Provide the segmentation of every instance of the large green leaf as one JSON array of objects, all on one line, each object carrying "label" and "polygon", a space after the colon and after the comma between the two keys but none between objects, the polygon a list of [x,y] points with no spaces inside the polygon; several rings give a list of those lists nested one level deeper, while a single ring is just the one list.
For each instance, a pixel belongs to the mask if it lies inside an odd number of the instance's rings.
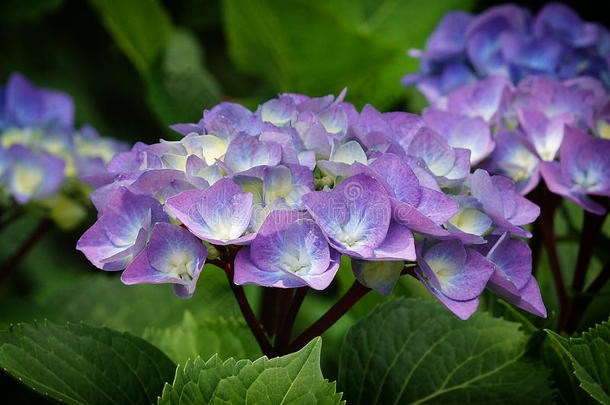
[{"label": "large green leaf", "polygon": [[352,327],[346,336],[341,354],[338,383],[350,404],[457,403],[479,403],[512,404],[549,403],[552,394],[547,381],[547,371],[541,366],[529,361],[526,356],[528,337],[520,331],[518,324],[481,314],[475,314],[467,321],[461,321],[436,302],[411,299],[397,299],[378,307],[375,311]]},{"label": "large green leaf", "polygon": [[548,335],[563,348],[570,359],[574,368],[574,373],[580,382],[580,386],[594,398],[604,404],[610,404],[610,320],[600,324],[586,332],[579,338],[564,338],[554,332],[547,330]]},{"label": "large green leaf", "polygon": [[91,4],[97,9],[101,16],[104,24],[117,43],[130,59],[135,66],[142,72],[146,73],[157,60],[169,41],[172,29],[171,20],[159,0],[134,0],[126,1],[104,0],[90,0]]},{"label": "large green leaf", "polygon": [[368,102],[382,109],[390,108],[406,94],[400,83],[401,76],[417,68],[417,61],[407,57],[405,51],[412,47],[421,47],[441,17],[448,9],[469,7],[473,2],[469,0],[445,0],[432,2],[385,0],[334,1],[314,0],[297,0],[288,2],[280,0],[223,0],[224,26],[228,40],[230,56],[236,65],[245,72],[263,77],[278,91],[302,92],[312,95],[336,94],[345,86],[349,86],[348,99],[360,106]]},{"label": "large green leaf", "polygon": [[74,325],[60,326],[47,322],[31,325],[19,325],[8,331],[0,332],[0,366],[10,375],[42,394],[69,404],[151,404],[162,390],[164,382],[169,380],[174,372],[175,366],[168,357],[156,348],[142,339],[106,328],[95,328],[83,325]]},{"label": "large green leaf", "polygon": [[231,357],[253,359],[261,357],[261,352],[257,343],[243,319],[234,317],[226,318],[220,316],[216,319],[206,319],[199,324],[187,309],[180,325],[163,329],[155,328],[148,328],[144,331],[143,338],[154,344],[165,352],[178,364],[185,364],[187,359],[199,357],[208,358],[215,354],[224,358]]},{"label": "large green leaf", "polygon": [[253,362],[246,360],[236,361],[232,359],[222,362],[215,356],[206,362],[198,358],[194,362],[190,361],[183,367],[179,367],[173,384],[165,386],[159,404],[183,405],[192,404],[316,404],[341,404],[341,393],[336,393],[335,384],[325,380],[320,369],[321,338],[317,338],[298,352],[288,355],[271,359],[263,357]]}]

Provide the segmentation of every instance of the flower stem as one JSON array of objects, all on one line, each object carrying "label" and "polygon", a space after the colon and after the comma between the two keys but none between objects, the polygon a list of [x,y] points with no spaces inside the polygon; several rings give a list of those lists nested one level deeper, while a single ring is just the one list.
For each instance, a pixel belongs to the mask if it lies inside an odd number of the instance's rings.
[{"label": "flower stem", "polygon": [[220,259],[210,260],[209,263],[215,265],[223,270],[228,278],[228,282],[235,297],[244,318],[247,324],[255,338],[263,354],[268,357],[274,357],[275,351],[266,336],[248,301],[243,288],[241,285],[236,285],[233,280],[234,276],[234,271],[233,267],[235,252],[231,252],[227,251],[228,254],[222,260]]},{"label": "flower stem", "polygon": [[371,289],[364,286],[356,280],[345,294],[319,319],[296,338],[288,348],[289,353],[299,350],[315,337],[320,335],[328,329]]},{"label": "flower stem", "polygon": [[585,211],[584,214],[583,223],[581,231],[581,236],[577,261],[576,267],[572,284],[572,289],[575,291],[582,291],[583,289],[586,276],[593,253],[596,241],[601,231],[605,218],[605,216],[599,216]]},{"label": "flower stem", "polygon": [[18,266],[20,262],[24,259],[32,248],[41,240],[43,236],[51,230],[53,224],[51,220],[47,219],[42,219],[28,238],[8,260],[4,263],[0,269],[0,282],[7,278]]},{"label": "flower stem", "polygon": [[264,355],[268,357],[274,357],[275,351],[269,342],[259,322],[249,304],[242,286],[236,285],[233,281],[233,269],[231,263],[225,263],[225,271],[231,288],[247,324],[252,332]]},{"label": "flower stem", "polygon": [[558,200],[557,196],[548,191],[546,188],[542,188],[542,196],[541,200],[542,204],[540,217],[543,240],[548,256],[554,282],[559,303],[559,321],[556,329],[560,331],[564,329],[568,314],[568,296],[562,272],[558,254],[554,231],[554,220],[555,210],[557,206]]},{"label": "flower stem", "polygon": [[298,313],[310,287],[301,287],[296,289],[288,310],[284,318],[281,323],[282,326],[277,337],[275,346],[276,352],[280,355],[287,353],[292,330]]},{"label": "flower stem", "polygon": [[267,335],[271,338],[274,337],[277,326],[280,308],[279,307],[279,289],[270,287],[263,287],[261,297],[259,319],[262,326]]}]

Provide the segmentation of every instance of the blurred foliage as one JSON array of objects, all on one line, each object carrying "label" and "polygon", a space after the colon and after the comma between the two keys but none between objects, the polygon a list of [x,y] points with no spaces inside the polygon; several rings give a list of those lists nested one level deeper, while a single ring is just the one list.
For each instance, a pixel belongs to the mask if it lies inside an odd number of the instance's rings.
[{"label": "blurred foliage", "polygon": [[265,79],[274,89],[316,95],[340,92],[343,87],[348,87],[348,100],[360,107],[368,103],[382,110],[404,105],[406,92],[398,83],[405,73],[417,69],[417,61],[408,57],[405,52],[408,48],[423,47],[428,36],[446,10],[458,8],[467,9],[474,2],[467,0],[445,0],[433,2],[383,0],[343,1],[303,0],[291,1],[273,0],[257,1],[223,0],[224,29],[227,35],[229,54],[236,65],[245,72]]}]

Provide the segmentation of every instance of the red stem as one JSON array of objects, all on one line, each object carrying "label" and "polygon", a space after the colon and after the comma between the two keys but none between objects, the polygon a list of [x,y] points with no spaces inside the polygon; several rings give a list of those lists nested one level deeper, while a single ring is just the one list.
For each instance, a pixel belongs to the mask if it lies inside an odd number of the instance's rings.
[{"label": "red stem", "polygon": [[302,287],[296,289],[289,308],[284,319],[281,323],[282,324],[277,338],[275,347],[279,355],[287,353],[288,348],[290,341],[291,333],[298,313],[310,287]]},{"label": "red stem", "polygon": [[236,285],[233,281],[234,272],[232,263],[218,260],[212,260],[208,262],[213,264],[224,270],[227,276],[229,284],[236,299],[246,322],[252,332],[264,355],[268,357],[274,357],[275,351],[267,339],[260,324],[250,306],[242,286]]},{"label": "red stem", "polygon": [[600,216],[584,211],[583,225],[581,231],[581,236],[577,261],[574,277],[572,283],[572,287],[574,291],[582,291],[591,259],[592,258],[595,245],[605,219],[605,215]]},{"label": "red stem", "polygon": [[356,280],[342,298],[334,304],[325,314],[306,330],[297,337],[289,347],[288,352],[294,352],[305,346],[309,341],[325,332],[328,329],[371,289],[364,286]]},{"label": "red stem", "polygon": [[541,202],[542,202],[541,213],[541,227],[543,235],[543,240],[548,256],[552,274],[559,302],[559,321],[557,327],[558,331],[564,330],[568,315],[568,296],[562,272],[558,254],[554,231],[554,216],[558,201],[557,197],[545,188],[543,188]]}]

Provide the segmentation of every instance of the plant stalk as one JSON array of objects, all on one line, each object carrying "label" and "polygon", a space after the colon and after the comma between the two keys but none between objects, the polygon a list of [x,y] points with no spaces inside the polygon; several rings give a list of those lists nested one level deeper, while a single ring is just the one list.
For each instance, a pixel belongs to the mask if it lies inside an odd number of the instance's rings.
[{"label": "plant stalk", "polygon": [[558,254],[554,231],[554,216],[558,201],[557,197],[545,188],[543,188],[541,201],[542,203],[540,220],[544,245],[547,252],[558,299],[559,303],[559,320],[556,331],[560,331],[564,329],[568,316],[568,310],[569,300],[562,272]]},{"label": "plant stalk", "polygon": [[585,211],[584,214],[582,229],[578,255],[574,276],[572,283],[572,289],[575,291],[582,291],[584,286],[588,268],[592,257],[597,239],[601,231],[606,216],[599,216]]},{"label": "plant stalk", "polygon": [[358,301],[372,289],[364,286],[356,280],[355,280],[349,290],[319,319],[295,339],[290,345],[288,349],[289,352],[294,352],[299,350],[315,337],[320,335],[328,329]]},{"label": "plant stalk", "polygon": [[210,260],[209,263],[217,266],[224,270],[227,276],[229,284],[247,324],[255,338],[260,348],[264,355],[270,358],[275,356],[275,352],[267,338],[246,297],[243,287],[233,282],[234,274],[233,264],[234,258],[233,254],[230,261],[218,260]]},{"label": "plant stalk", "polygon": [[278,354],[279,355],[286,354],[288,350],[291,335],[297,315],[306,296],[309,289],[309,287],[305,286],[296,289],[288,310],[285,317],[281,323],[281,327],[276,340],[275,348]]}]

